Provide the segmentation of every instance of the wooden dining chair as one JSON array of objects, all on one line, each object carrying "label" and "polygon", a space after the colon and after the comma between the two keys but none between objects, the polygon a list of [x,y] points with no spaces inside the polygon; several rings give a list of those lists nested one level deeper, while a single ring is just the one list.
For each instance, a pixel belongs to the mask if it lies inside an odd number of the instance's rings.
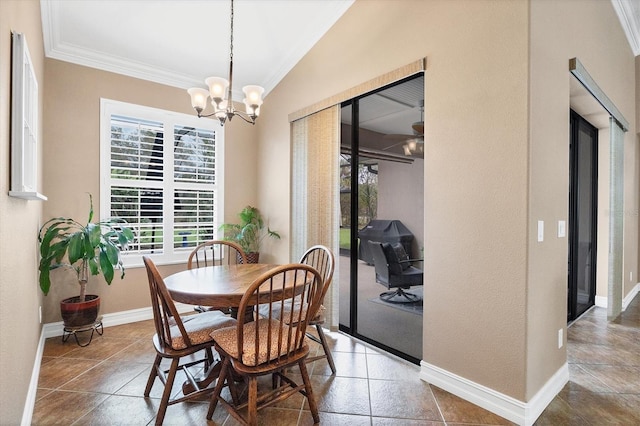
[{"label": "wooden dining chair", "polygon": [[200,244],[190,253],[187,264],[188,269],[210,266],[242,264],[248,263],[246,254],[240,246],[236,242],[221,240],[211,240]]},{"label": "wooden dining chair", "polygon": [[[240,245],[232,241],[218,240],[211,240],[200,244],[190,253],[187,264],[187,268],[191,269],[209,266],[215,266],[244,264],[248,263],[247,257]],[[228,306],[212,306],[210,307],[198,306],[194,308],[197,312],[202,312],[218,310],[228,314],[230,309]]]},{"label": "wooden dining chair", "polygon": [[321,300],[321,304],[315,317],[309,320],[308,325],[315,326],[318,336],[312,334],[307,332],[307,337],[322,345],[324,354],[307,358],[307,363],[326,358],[330,367],[332,374],[336,375],[336,367],[322,327],[325,322],[325,318],[324,313],[325,309],[324,304],[324,299],[331,284],[335,266],[335,258],[332,252],[326,246],[320,245],[316,245],[309,248],[302,256],[300,263],[307,264],[315,268],[321,275],[324,281]]},{"label": "wooden dining chair", "polygon": [[[190,370],[191,367],[204,366],[205,370],[212,366],[214,360],[212,350],[214,343],[211,333],[216,330],[235,325],[237,321],[218,311],[213,311],[187,316],[181,318],[159,272],[152,260],[145,256],[143,260],[147,271],[153,316],[156,333],[153,337],[153,342],[156,352],[155,360],[150,372],[144,393],[144,397],[148,397],[157,377],[163,383],[164,389],[159,406],[155,424],[162,425],[168,406],[195,398],[201,395],[212,391],[212,387],[202,389]],[[193,391],[171,398],[172,389],[177,373],[180,369],[185,373],[190,386],[184,387]],[[161,365],[162,359],[170,359],[171,363],[168,369]],[[204,352],[203,357],[198,357],[197,352]]]},{"label": "wooden dining chair", "polygon": [[[219,401],[234,418],[244,425],[257,426],[257,415],[259,410],[291,396],[299,392],[307,398],[314,422],[319,423],[318,409],[313,393],[305,361],[310,349],[305,341],[308,318],[314,317],[320,305],[323,287],[322,277],[314,267],[301,264],[289,264],[274,268],[255,280],[245,293],[240,303],[240,311],[259,304],[280,305],[282,313],[285,300],[298,296],[301,300],[300,310],[290,310],[287,315],[273,315],[274,311],[270,308],[265,316],[257,316],[255,320],[249,322],[244,318],[239,318],[237,326],[213,331],[212,336],[215,341],[215,350],[222,356],[222,367],[209,408],[207,419],[211,419]],[[273,374],[279,376],[279,384],[278,388],[258,394],[258,377]],[[234,377],[239,375],[248,382],[248,400],[242,403],[233,395],[238,395]],[[298,384],[285,373],[291,367],[298,366],[303,384]],[[233,400],[228,401],[220,395],[225,384],[229,386]],[[241,411],[247,407],[247,416],[243,417]]]},{"label": "wooden dining chair", "polygon": [[[324,299],[331,284],[333,275],[335,268],[335,258],[332,252],[326,246],[320,245],[314,245],[307,250],[300,259],[300,263],[309,265],[315,268],[323,278],[323,287],[322,291],[321,304],[314,318],[308,320],[308,326],[315,326],[317,332],[317,336],[311,333],[307,332],[307,337],[323,346],[323,354],[307,358],[307,363],[326,358],[331,370],[334,375],[336,374],[336,367],[323,328],[325,321],[324,310]],[[291,298],[284,306],[286,311],[290,310],[293,303],[297,310],[300,302],[296,298],[294,302]],[[267,305],[261,305],[258,310],[261,315],[269,309]],[[275,315],[279,315],[279,306],[277,305],[271,308],[275,310]]]}]

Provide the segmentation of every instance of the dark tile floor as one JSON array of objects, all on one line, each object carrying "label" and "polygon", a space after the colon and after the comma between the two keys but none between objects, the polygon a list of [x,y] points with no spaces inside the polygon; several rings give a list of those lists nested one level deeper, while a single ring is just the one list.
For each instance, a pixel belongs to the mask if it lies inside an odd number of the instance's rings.
[{"label": "dark tile floor", "polygon": [[[60,337],[47,339],[41,367],[37,397],[32,423],[36,425],[146,425],[154,421],[162,386],[157,381],[150,398],[141,397],[154,355],[150,340],[154,330],[151,320],[104,329],[104,335],[95,337],[90,346],[81,348],[71,341],[63,344]],[[310,365],[313,386],[320,410],[321,424],[358,426],[413,425],[502,425],[510,422],[419,379],[419,367],[385,354],[339,333],[328,333],[338,372],[332,377],[325,359]],[[568,351],[570,381],[535,423],[541,425],[640,425],[640,296],[635,300],[618,321],[607,323],[605,309],[594,308],[568,329]],[[169,425],[199,425],[206,424],[232,426],[237,424],[219,405],[211,422],[205,420],[208,401],[172,405],[168,408],[164,424]],[[313,421],[303,398],[298,395],[278,405],[259,412],[260,423],[264,425],[311,425]],[[312,351],[322,350],[319,346],[313,346]]]}]

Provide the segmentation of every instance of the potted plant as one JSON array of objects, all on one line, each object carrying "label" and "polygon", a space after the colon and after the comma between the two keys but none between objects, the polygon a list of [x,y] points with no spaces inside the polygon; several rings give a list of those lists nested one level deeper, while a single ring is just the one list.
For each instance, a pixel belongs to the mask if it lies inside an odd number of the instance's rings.
[{"label": "potted plant", "polygon": [[258,263],[261,243],[268,236],[277,239],[281,238],[278,233],[268,228],[265,229],[264,221],[260,212],[256,207],[246,206],[238,215],[240,219],[240,223],[236,224],[221,224],[220,229],[224,231],[224,239],[233,241],[239,244],[247,256],[249,263]]},{"label": "potted plant", "polygon": [[92,324],[96,321],[100,304],[99,295],[86,295],[86,286],[89,274],[94,275],[102,274],[107,284],[111,284],[116,269],[121,269],[121,278],[124,278],[124,267],[120,258],[120,254],[134,238],[133,231],[124,225],[125,220],[113,218],[92,223],[93,215],[92,197],[89,193],[90,209],[87,223],[83,224],[73,219],[60,217],[50,219],[40,228],[38,236],[41,259],[39,265],[39,285],[44,294],[48,294],[51,284],[51,271],[61,267],[69,268],[75,271],[80,287],[80,295],[61,300],[61,314],[66,328],[79,327]]}]

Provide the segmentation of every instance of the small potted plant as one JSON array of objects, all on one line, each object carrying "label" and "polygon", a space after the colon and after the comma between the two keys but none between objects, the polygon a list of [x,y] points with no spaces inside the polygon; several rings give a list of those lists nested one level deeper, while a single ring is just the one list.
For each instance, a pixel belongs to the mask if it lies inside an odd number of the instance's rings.
[{"label": "small potted plant", "polygon": [[89,274],[94,275],[102,274],[107,284],[111,284],[116,269],[121,269],[121,278],[124,278],[124,267],[120,258],[120,254],[134,238],[133,231],[124,225],[125,220],[112,218],[93,223],[93,207],[91,194],[89,194],[90,206],[88,221],[85,225],[73,219],[60,217],[50,219],[40,228],[38,236],[41,259],[39,265],[39,285],[44,294],[48,294],[51,284],[51,271],[61,267],[69,268],[75,271],[80,287],[80,295],[61,300],[61,314],[66,328],[79,327],[92,324],[96,321],[100,305],[99,295],[86,295],[86,286]]},{"label": "small potted plant", "polygon": [[268,236],[277,239],[281,238],[278,233],[268,228],[265,229],[264,221],[260,212],[256,207],[246,206],[238,215],[240,219],[240,223],[236,224],[221,224],[220,229],[224,231],[224,239],[233,241],[239,244],[247,256],[249,263],[258,263],[261,243]]}]

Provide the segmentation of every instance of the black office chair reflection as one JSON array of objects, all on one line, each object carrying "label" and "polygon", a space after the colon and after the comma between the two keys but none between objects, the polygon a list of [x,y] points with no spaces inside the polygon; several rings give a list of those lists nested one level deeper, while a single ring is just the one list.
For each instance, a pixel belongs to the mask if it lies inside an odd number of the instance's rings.
[{"label": "black office chair reflection", "polygon": [[392,244],[369,241],[371,252],[373,256],[376,277],[376,281],[390,289],[395,288],[395,290],[384,292],[380,294],[380,299],[393,303],[405,303],[416,302],[422,299],[420,296],[403,291],[413,286],[419,286],[423,285],[423,271],[413,266],[412,262],[420,261],[423,259],[410,259],[401,243]]}]

